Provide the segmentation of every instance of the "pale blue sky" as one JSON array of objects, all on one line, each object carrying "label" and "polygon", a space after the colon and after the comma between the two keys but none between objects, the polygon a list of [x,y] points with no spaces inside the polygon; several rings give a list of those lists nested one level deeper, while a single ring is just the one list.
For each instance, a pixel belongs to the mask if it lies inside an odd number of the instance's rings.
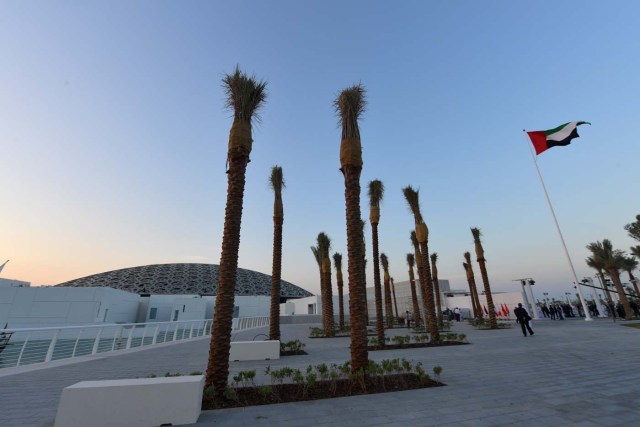
[{"label": "pale blue sky", "polygon": [[338,172],[340,133],[331,103],[339,90],[359,80],[368,88],[369,107],[361,123],[364,164],[361,182],[363,217],[368,218],[367,182],[378,177],[387,188],[381,211],[380,250],[388,254],[395,281],[407,280],[405,260],[413,221],[400,192],[408,184],[420,187],[423,213],[431,230],[430,249],[440,254],[440,277],[450,279],[454,288],[466,288],[461,253],[473,249],[469,226],[482,228],[493,289],[517,289],[511,279],[534,276],[541,291],[561,296],[572,279],[521,129],[548,129],[567,121],[586,120],[594,124],[578,128],[582,137],[566,148],[552,148],[538,159],[580,278],[591,273],[584,264],[587,243],[607,237],[624,250],[632,244],[622,227],[640,213],[638,153],[640,5],[635,1],[605,2],[418,1],[410,2],[276,1],[206,2],[128,1],[102,2],[25,1],[4,3],[0,11],[0,172],[1,186],[0,257],[13,259],[2,275],[48,285],[103,271],[153,263],[188,262],[219,263],[226,189],[225,163],[230,113],[225,111],[220,77],[237,65],[270,83],[261,123],[254,130],[254,147],[247,175],[239,266],[271,274],[272,195],[266,183],[272,165],[281,164],[286,179],[283,278],[319,293],[317,267],[309,248],[320,230],[332,236],[334,249],[346,255],[343,176]]}]

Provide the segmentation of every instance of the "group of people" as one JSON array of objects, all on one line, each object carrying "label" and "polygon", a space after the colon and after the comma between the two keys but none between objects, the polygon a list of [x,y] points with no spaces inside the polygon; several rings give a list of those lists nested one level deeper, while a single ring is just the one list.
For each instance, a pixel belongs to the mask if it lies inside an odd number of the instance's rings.
[{"label": "group of people", "polygon": [[[544,317],[554,320],[563,320],[568,317],[575,317],[575,313],[572,306],[566,303],[549,304],[548,307],[546,303],[540,307]],[[579,317],[582,317],[581,313]]]}]

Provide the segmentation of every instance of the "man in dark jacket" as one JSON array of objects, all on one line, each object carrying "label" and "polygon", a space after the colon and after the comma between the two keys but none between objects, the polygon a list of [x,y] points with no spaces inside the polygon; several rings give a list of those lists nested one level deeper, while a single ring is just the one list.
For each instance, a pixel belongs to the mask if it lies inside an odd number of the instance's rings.
[{"label": "man in dark jacket", "polygon": [[521,324],[522,331],[525,337],[527,336],[527,329],[532,336],[534,333],[529,324],[531,318],[525,309],[523,308],[521,303],[519,303],[517,308],[513,310],[516,317],[516,321]]}]

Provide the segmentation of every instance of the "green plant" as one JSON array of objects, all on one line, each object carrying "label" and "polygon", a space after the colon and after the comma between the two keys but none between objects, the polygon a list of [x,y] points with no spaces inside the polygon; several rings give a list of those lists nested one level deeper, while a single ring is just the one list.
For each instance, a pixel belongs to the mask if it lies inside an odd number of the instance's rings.
[{"label": "green plant", "polygon": [[438,365],[437,365],[433,367],[433,371],[437,378],[439,379],[442,371],[442,367]]},{"label": "green plant", "polygon": [[266,402],[268,397],[272,394],[272,387],[267,385],[263,385],[258,388],[258,392]]},{"label": "green plant", "polygon": [[194,371],[192,372],[188,375],[195,376],[202,375],[202,372],[200,371]]},{"label": "green plant", "polygon": [[237,393],[235,388],[228,386],[227,386],[223,394],[223,397],[228,400],[236,400],[237,402]]},{"label": "green plant", "polygon": [[178,377],[182,375],[179,373],[171,374],[173,373],[167,372],[164,375],[164,377]]},{"label": "green plant", "polygon": [[212,384],[204,389],[204,395],[208,397],[214,397],[215,395],[215,388]]}]

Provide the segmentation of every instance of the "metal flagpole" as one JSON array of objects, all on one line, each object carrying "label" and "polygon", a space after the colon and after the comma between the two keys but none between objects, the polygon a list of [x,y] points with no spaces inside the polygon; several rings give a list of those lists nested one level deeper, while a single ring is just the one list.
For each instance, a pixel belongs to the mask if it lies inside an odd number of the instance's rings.
[{"label": "metal flagpole", "polygon": [[571,259],[567,248],[558,222],[551,202],[543,179],[537,163],[536,157],[531,146],[531,142],[525,129],[524,131],[526,143],[529,149],[538,175],[550,210],[563,247],[575,281],[576,287],[580,297],[581,304],[585,313],[585,321],[591,321],[592,319],[586,305],[586,301],[582,294],[579,282]]}]

